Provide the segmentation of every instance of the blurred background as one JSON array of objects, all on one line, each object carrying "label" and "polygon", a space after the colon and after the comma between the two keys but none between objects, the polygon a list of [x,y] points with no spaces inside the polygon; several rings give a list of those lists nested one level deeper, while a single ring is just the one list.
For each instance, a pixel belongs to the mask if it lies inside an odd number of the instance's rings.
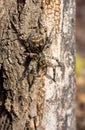
[{"label": "blurred background", "polygon": [[76,0],[77,4],[76,15],[76,45],[77,49],[76,60],[76,83],[77,85],[76,84],[77,88],[77,103],[76,112],[77,126],[77,130],[85,130],[85,0]]}]

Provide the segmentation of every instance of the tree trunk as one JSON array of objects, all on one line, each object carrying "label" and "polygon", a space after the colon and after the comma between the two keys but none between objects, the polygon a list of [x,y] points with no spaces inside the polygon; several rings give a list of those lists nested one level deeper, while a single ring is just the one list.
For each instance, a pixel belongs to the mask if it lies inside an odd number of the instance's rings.
[{"label": "tree trunk", "polygon": [[71,0],[14,0],[1,0],[0,9],[0,130],[75,130],[75,44],[74,46],[75,40],[74,30],[75,20],[75,1]]}]

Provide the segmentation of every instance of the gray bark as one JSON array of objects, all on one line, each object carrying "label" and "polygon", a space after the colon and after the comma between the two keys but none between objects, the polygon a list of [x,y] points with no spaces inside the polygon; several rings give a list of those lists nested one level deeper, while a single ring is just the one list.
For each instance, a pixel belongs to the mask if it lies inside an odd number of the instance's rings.
[{"label": "gray bark", "polygon": [[[14,0],[16,1],[10,0],[1,0],[0,11],[0,130],[75,130],[75,33],[74,29],[75,25],[75,1],[71,0]],[[41,55],[41,61],[45,62],[44,68],[42,63],[40,64],[39,57],[34,59],[23,53],[31,51],[30,55],[34,55],[36,57],[36,51],[32,44],[41,44],[41,42],[46,45],[47,43],[48,47],[43,52],[43,56],[41,52],[38,54]],[[23,79],[24,72],[31,69],[32,66],[33,71],[37,71],[35,78],[33,72],[28,75],[24,78]],[[41,65],[38,69],[37,64]],[[24,80],[19,81],[20,77]],[[29,41],[31,46],[29,48]]]}]

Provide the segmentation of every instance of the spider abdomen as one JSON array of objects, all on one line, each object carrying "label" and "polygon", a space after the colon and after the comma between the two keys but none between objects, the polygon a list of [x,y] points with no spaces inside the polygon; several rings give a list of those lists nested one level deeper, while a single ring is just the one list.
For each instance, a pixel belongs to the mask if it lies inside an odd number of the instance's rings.
[{"label": "spider abdomen", "polygon": [[34,52],[36,52],[37,53],[42,51],[45,45],[45,44],[44,40],[43,35],[42,35],[38,33],[34,33],[30,34],[30,35],[28,39],[29,46],[31,51]]}]

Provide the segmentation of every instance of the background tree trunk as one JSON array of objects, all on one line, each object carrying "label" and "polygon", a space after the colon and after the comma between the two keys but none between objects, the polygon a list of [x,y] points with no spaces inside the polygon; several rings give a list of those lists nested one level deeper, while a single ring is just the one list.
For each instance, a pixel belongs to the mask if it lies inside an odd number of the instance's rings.
[{"label": "background tree trunk", "polygon": [[[0,9],[0,130],[75,130],[75,44],[74,46],[75,40],[74,29],[75,21],[74,23],[75,17],[75,1],[71,0],[14,0],[1,0]],[[33,73],[25,77],[22,81],[17,84],[17,81],[22,77],[29,66],[30,62],[34,64],[33,60],[23,53],[29,50],[29,38],[32,34],[34,36],[40,33],[43,38],[43,44],[47,43],[47,39],[50,39],[51,45],[43,52],[45,56],[44,58],[47,67],[44,67],[44,69],[40,68],[34,80],[33,77]],[[36,44],[36,40],[39,41],[41,37],[37,36],[38,37],[31,37],[35,39],[30,39]],[[39,61],[35,60],[36,63],[38,64]],[[31,85],[32,81],[34,81]],[[32,51],[35,52],[35,50]]]}]

